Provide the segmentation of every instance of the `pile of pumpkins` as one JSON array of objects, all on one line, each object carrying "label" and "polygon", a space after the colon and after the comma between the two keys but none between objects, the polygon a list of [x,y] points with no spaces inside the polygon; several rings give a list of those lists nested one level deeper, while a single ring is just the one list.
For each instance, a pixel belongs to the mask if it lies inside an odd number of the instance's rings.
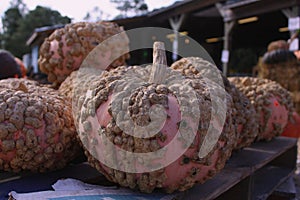
[{"label": "pile of pumpkins", "polygon": [[262,78],[269,79],[275,81],[290,92],[293,102],[295,108],[295,112],[293,114],[293,118],[286,128],[286,131],[282,134],[285,136],[294,137],[298,138],[300,135],[299,129],[300,129],[300,78],[300,72],[299,51],[293,51],[295,52],[289,50],[289,43],[284,40],[277,40],[272,42],[268,45],[267,52],[263,56],[257,66],[258,72],[257,77]]},{"label": "pile of pumpkins", "polygon": [[[276,82],[265,79],[246,77],[237,77],[227,78],[211,63],[199,57],[182,58],[167,68],[163,42],[155,42],[153,49],[153,64],[146,66],[126,66],[125,60],[129,57],[127,53],[120,56],[112,55],[129,51],[129,41],[122,27],[110,22],[85,23],[79,22],[55,31],[44,43],[41,48],[39,62],[42,71],[48,75],[49,81],[53,82],[54,89],[23,79],[7,79],[0,82],[0,170],[13,171],[27,170],[36,171],[46,171],[64,167],[83,148],[90,164],[106,176],[108,180],[133,189],[138,189],[143,192],[150,192],[159,187],[168,192],[183,191],[190,188],[196,183],[203,183],[222,169],[234,150],[246,147],[259,140],[269,140],[281,134],[292,118],[294,110],[290,94]],[[119,39],[111,40],[102,48],[97,50],[96,46],[114,34],[119,34]],[[84,60],[90,52],[94,52],[91,61]]]}]

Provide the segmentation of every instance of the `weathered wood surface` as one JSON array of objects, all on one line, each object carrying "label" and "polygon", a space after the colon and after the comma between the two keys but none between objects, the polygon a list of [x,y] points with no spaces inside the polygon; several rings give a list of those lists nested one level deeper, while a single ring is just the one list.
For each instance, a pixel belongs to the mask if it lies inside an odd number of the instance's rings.
[{"label": "weathered wood surface", "polygon": [[[197,200],[220,199],[240,200],[241,199],[266,199],[273,191],[293,174],[296,165],[297,147],[297,140],[291,138],[279,137],[269,142],[258,142],[253,144],[249,147],[233,153],[231,157],[226,164],[225,168],[213,178],[202,184],[195,185],[192,189],[178,194],[178,199]],[[73,178],[81,180],[88,183],[104,185],[112,185],[98,172],[86,163],[81,163],[69,166],[62,170],[54,172],[42,174],[23,173],[19,174],[0,172],[0,199],[7,199],[7,193],[13,190],[21,193],[45,190],[51,190],[51,185],[61,178]]]},{"label": "weathered wood surface", "polygon": [[294,176],[292,176],[287,179],[287,180],[277,187],[270,197],[271,199],[272,200],[277,198],[278,197],[290,199],[296,199],[297,191],[296,184],[297,184],[294,180]]},{"label": "weathered wood surface", "polygon": [[[197,200],[202,200],[215,199],[219,196],[219,199],[242,199],[255,199],[256,196],[263,195],[256,189],[261,186],[262,190],[269,188],[266,195],[270,195],[276,187],[290,176],[293,172],[296,165],[297,146],[296,145],[298,140],[284,137],[278,137],[269,142],[258,142],[253,144],[249,147],[234,153],[227,163],[224,169],[212,179],[203,184],[198,184],[190,190],[186,191],[182,199]],[[276,179],[276,181],[270,179],[269,174],[265,178],[263,175],[268,172],[268,167],[277,167],[279,173],[272,174],[271,177]],[[257,178],[261,176],[271,183],[263,183],[267,185],[260,184],[261,180]],[[235,197],[231,195],[225,195],[227,191],[230,193],[230,189],[234,191]],[[239,183],[243,181],[246,182],[243,187],[239,187]],[[224,198],[220,196],[224,195]]]}]

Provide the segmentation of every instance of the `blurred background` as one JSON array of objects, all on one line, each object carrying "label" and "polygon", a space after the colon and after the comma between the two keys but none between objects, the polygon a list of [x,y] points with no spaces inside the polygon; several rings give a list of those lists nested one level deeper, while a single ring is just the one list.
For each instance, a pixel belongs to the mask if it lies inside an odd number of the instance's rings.
[{"label": "blurred background", "polygon": [[[127,30],[134,28],[155,26],[175,30],[174,34],[166,35],[167,43],[175,52],[186,51],[190,46],[189,38],[193,38],[196,42],[200,43],[209,54],[220,69],[227,75],[255,75],[255,66],[266,51],[269,43],[276,40],[282,40],[289,41],[297,29],[297,27],[293,29],[289,28],[289,21],[299,16],[299,6],[297,1],[289,0],[282,1],[278,0],[215,0],[211,1],[191,0],[178,1],[172,0],[161,1],[157,0],[87,0],[76,3],[72,1],[65,1],[43,0],[39,1],[29,0],[5,0],[1,2],[0,47],[9,51],[24,62],[28,74],[40,73],[37,61],[39,48],[42,42],[56,29],[61,28],[66,24],[81,21],[95,22],[101,20],[114,21]],[[147,49],[131,53],[129,64],[141,64],[151,62],[151,50]],[[152,42],[158,39],[156,35],[145,33],[141,39]],[[181,57],[168,52],[168,61],[173,62]],[[297,50],[298,44],[291,47]]]}]

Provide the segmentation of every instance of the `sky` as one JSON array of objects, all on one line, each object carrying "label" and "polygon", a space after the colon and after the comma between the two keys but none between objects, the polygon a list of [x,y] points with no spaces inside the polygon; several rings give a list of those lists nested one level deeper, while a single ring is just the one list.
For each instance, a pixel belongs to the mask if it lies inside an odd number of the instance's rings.
[{"label": "sky", "polygon": [[[119,10],[115,9],[116,4],[110,3],[110,0],[22,0],[28,6],[29,10],[33,10],[38,5],[49,7],[54,10],[59,11],[61,15],[70,17],[73,22],[81,21],[86,16],[87,12],[91,12],[96,5],[104,12],[103,17],[105,19],[112,19],[119,14]],[[167,6],[172,4],[177,0],[144,0],[147,4],[150,11],[156,8]],[[9,8],[9,4],[10,0],[1,0],[0,7],[0,12],[1,18],[5,11]]]}]

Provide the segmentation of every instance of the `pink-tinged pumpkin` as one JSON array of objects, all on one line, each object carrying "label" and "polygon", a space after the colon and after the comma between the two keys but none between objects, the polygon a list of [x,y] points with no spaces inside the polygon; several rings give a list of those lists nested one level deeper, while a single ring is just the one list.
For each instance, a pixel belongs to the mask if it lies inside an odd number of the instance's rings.
[{"label": "pink-tinged pumpkin", "polygon": [[[46,38],[40,49],[40,56],[38,61],[41,71],[47,74],[49,82],[53,83],[54,87],[58,87],[72,71],[78,70],[86,56],[96,47],[101,43],[110,37],[119,34],[118,40],[111,40],[105,44],[105,48],[100,50],[102,52],[97,52],[97,56],[96,60],[104,65],[108,64],[110,69],[121,65],[125,65],[125,60],[130,57],[128,53],[123,54],[125,48],[128,50],[129,41],[123,29],[123,28],[112,22],[99,21],[94,23],[88,22],[81,22],[69,24],[63,28],[55,30],[48,38]],[[117,55],[121,55],[120,57],[116,58],[114,56]],[[114,61],[110,58],[115,58]]]},{"label": "pink-tinged pumpkin", "polygon": [[76,130],[73,119],[71,109],[71,102],[62,97],[53,89],[40,86],[37,82],[24,79],[6,79],[0,81],[0,170],[18,172],[24,170],[44,172],[63,168],[73,159],[79,154],[80,150],[79,145],[76,139]]},{"label": "pink-tinged pumpkin", "polygon": [[[79,85],[81,81],[74,81],[74,88],[79,90],[74,92],[73,105],[78,132],[90,164],[102,173],[110,180],[123,186],[138,189],[143,192],[151,192],[156,188],[161,188],[169,192],[189,190],[195,183],[203,183],[221,170],[230,156],[237,138],[233,121],[233,107],[232,98],[225,91],[223,98],[218,99],[219,103],[223,102],[227,107],[223,114],[213,115],[214,111],[220,111],[219,108],[213,108],[210,90],[215,91],[219,90],[220,86],[212,82],[207,83],[202,79],[192,79],[174,70],[163,66],[166,64],[164,51],[161,51],[161,43],[154,43],[154,64],[146,67],[137,66],[125,67],[119,67],[109,71],[105,71],[97,76],[93,74],[77,77],[90,77],[92,81],[84,80],[88,84]],[[210,135],[215,142],[210,146],[207,142]],[[220,130],[220,136],[214,139],[214,135]],[[208,132],[209,126],[214,131]],[[205,148],[210,150],[203,154]],[[224,115],[224,125],[221,119]],[[113,146],[105,146],[109,143]],[[184,143],[190,140],[191,143]]]},{"label": "pink-tinged pumpkin", "polygon": [[294,51],[294,53],[298,60],[300,60],[300,50],[296,50],[298,51]]},{"label": "pink-tinged pumpkin", "polygon": [[8,51],[1,49],[0,50],[0,79],[13,78],[20,78],[21,76],[21,71],[19,66],[13,55]]},{"label": "pink-tinged pumpkin", "polygon": [[257,67],[258,73],[258,77],[262,78],[269,79],[278,83],[283,87],[288,90],[291,94],[294,106],[296,111],[300,114],[300,70],[299,55],[299,51],[293,52],[289,51],[287,47],[288,47],[287,43],[281,40],[279,41],[275,41],[270,44],[268,50],[265,54],[262,60],[258,63]]},{"label": "pink-tinged pumpkin", "polygon": [[[232,98],[234,106],[234,116],[233,120],[235,125],[235,131],[238,138],[236,142],[236,146],[235,149],[239,149],[250,145],[255,139],[257,135],[258,131],[258,125],[255,119],[255,111],[254,107],[246,96],[237,89],[234,85],[230,83],[226,77],[222,76],[222,87],[224,87],[226,91]],[[213,64],[201,58],[195,57],[186,57],[188,58],[183,58],[172,64],[171,68],[182,73],[183,75],[188,77],[192,79],[200,79],[204,77],[208,78],[207,74],[214,66]],[[212,81],[216,76],[212,76]]]},{"label": "pink-tinged pumpkin", "polygon": [[288,91],[275,82],[267,79],[254,78],[250,77],[232,77],[228,79],[232,83],[243,93],[249,98],[250,102],[254,105],[256,112],[256,120],[259,125],[257,140],[270,140],[274,137],[279,136],[283,131],[292,115],[293,107],[292,100],[290,95]]},{"label": "pink-tinged pumpkin", "polygon": [[281,135],[284,136],[288,137],[299,138],[300,136],[300,115],[296,112],[294,111],[292,116],[292,120],[289,120],[288,123],[283,132]]}]

